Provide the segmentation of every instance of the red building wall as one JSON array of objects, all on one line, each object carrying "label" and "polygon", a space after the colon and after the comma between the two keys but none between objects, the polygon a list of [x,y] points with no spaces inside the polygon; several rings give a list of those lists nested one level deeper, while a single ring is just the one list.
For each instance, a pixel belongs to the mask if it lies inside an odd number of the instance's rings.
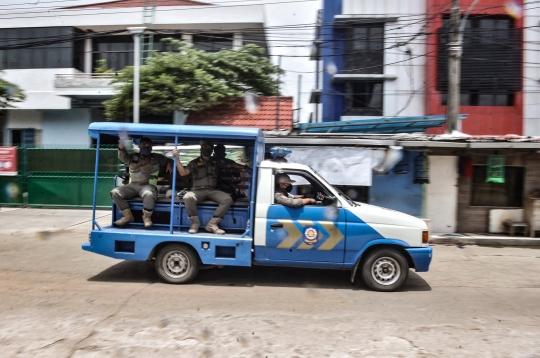
[{"label": "red building wall", "polygon": [[[461,121],[461,131],[466,134],[477,135],[489,134],[496,135],[514,134],[523,135],[523,91],[515,94],[513,106],[461,106],[459,113],[469,115],[466,120]],[[446,115],[446,105],[441,105],[441,94],[437,89],[437,31],[442,25],[443,15],[450,14],[451,0],[427,0],[427,6],[426,17],[427,21],[426,68],[426,91],[425,102],[426,115]],[[507,0],[483,0],[478,2],[470,12],[471,15],[508,15],[506,8]],[[474,0],[460,0],[461,14],[465,13]],[[446,127],[429,129],[427,133],[444,133]],[[523,18],[518,16],[515,20],[515,27],[523,28]],[[523,0],[513,0],[518,5],[523,7]]]}]

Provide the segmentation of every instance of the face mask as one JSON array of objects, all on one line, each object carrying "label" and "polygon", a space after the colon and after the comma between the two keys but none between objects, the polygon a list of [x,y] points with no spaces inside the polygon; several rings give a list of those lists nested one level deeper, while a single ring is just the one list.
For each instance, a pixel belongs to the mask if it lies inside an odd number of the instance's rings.
[{"label": "face mask", "polygon": [[206,157],[210,157],[212,153],[212,149],[201,149],[201,154]]},{"label": "face mask", "polygon": [[293,187],[291,186],[293,185],[289,184],[285,187],[285,190],[288,194],[289,193],[291,192]]},{"label": "face mask", "polygon": [[144,147],[140,148],[140,154],[143,155],[149,155],[151,152],[151,148],[149,147]]}]

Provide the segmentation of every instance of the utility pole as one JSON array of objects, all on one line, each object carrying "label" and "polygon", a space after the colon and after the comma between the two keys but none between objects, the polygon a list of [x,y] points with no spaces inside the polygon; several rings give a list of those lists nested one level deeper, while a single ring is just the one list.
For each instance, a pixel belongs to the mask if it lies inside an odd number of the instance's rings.
[{"label": "utility pole", "polygon": [[128,31],[132,34],[134,41],[134,84],[133,86],[134,90],[133,95],[133,123],[139,123],[139,98],[140,92],[139,88],[140,64],[140,37],[145,31],[146,27],[127,27]]},{"label": "utility pole", "polygon": [[301,122],[300,121],[301,113],[301,92],[302,76],[300,73],[298,76],[298,86],[297,105],[297,123]]},{"label": "utility pole", "polygon": [[[276,129],[280,128],[279,127],[280,103],[280,74],[278,73],[276,85],[276,97],[277,95],[276,102]],[[281,55],[279,55],[278,60],[278,69],[281,69]]]},{"label": "utility pole", "polygon": [[446,133],[448,134],[457,129],[460,101],[460,86],[461,48],[462,44],[460,40],[460,9],[459,0],[452,0],[452,6],[449,26],[448,61],[448,82],[447,105],[447,110]]}]

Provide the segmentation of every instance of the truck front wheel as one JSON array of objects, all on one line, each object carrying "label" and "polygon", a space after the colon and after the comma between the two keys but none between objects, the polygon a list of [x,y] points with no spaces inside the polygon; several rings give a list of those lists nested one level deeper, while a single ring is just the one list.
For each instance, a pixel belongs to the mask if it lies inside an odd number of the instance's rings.
[{"label": "truck front wheel", "polygon": [[200,266],[198,257],[190,247],[184,245],[174,244],[163,247],[159,252],[155,261],[155,268],[160,278],[167,282],[176,284],[187,283],[193,280],[197,276]]},{"label": "truck front wheel", "polygon": [[398,250],[390,248],[386,248],[376,250],[370,253],[363,263],[362,270],[362,277],[365,284],[370,288],[376,291],[396,291],[404,284],[408,277],[409,269],[408,264],[406,259]]}]

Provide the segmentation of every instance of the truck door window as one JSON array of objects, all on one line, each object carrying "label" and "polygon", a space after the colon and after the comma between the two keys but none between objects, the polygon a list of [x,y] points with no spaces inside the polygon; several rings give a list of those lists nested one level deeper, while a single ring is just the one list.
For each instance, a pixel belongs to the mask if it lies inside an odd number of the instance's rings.
[{"label": "truck door window", "polygon": [[297,196],[308,198],[317,198],[317,193],[321,192],[325,195],[329,195],[325,187],[318,182],[312,177],[307,174],[303,174],[296,172],[282,172],[289,176],[292,181],[293,179],[291,194]]}]

